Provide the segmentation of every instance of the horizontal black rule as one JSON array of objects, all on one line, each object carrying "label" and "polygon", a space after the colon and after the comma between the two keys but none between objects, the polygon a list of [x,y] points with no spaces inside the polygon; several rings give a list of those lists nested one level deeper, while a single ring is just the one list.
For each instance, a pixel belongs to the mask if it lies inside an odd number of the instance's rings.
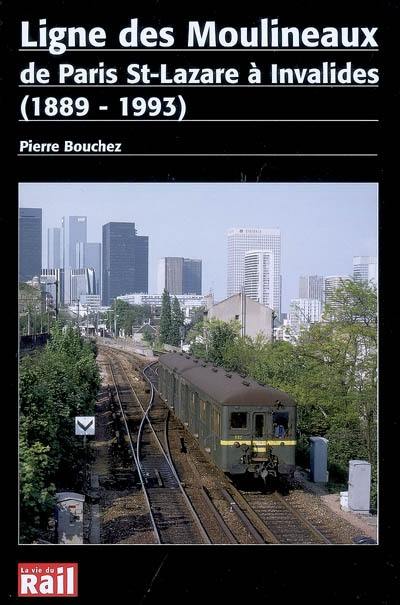
[{"label": "horizontal black rule", "polygon": [[380,177],[381,159],[373,157],[362,158],[356,157],[266,157],[192,157],[185,155],[179,157],[100,157],[92,156],[85,158],[73,156],[60,158],[54,157],[18,157],[19,182],[25,182],[53,182],[71,180],[68,175],[73,175],[74,182],[88,182],[97,181],[110,182],[123,181],[146,182],[289,182],[377,182]]}]

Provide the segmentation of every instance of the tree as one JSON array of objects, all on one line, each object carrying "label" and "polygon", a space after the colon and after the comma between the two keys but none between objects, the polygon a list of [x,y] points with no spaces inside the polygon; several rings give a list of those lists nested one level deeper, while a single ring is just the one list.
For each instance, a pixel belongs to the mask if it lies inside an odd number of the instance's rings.
[{"label": "tree", "polygon": [[207,359],[218,365],[224,365],[228,353],[240,335],[240,325],[238,321],[234,320],[227,322],[215,319],[211,319],[197,324],[189,333],[188,337],[190,344],[191,352],[196,355]]},{"label": "tree", "polygon": [[175,296],[172,302],[171,317],[171,326],[169,335],[168,340],[168,344],[178,347],[181,341],[181,331],[184,325],[184,314],[181,308],[178,300],[176,296]]},{"label": "tree", "polygon": [[115,299],[112,304],[108,319],[108,328],[114,330],[115,324],[118,330],[123,328],[125,335],[132,335],[132,330],[133,326],[141,326],[145,321],[151,317],[151,308],[147,305],[132,305],[120,299]]},{"label": "tree", "polygon": [[144,326],[142,330],[143,340],[146,342],[151,346],[153,346],[156,340],[156,335],[154,329],[147,324],[147,325]]},{"label": "tree", "polygon": [[171,331],[172,318],[171,311],[171,303],[170,296],[167,290],[165,288],[162,295],[161,307],[160,326],[160,335],[159,335],[161,343],[169,343]]}]

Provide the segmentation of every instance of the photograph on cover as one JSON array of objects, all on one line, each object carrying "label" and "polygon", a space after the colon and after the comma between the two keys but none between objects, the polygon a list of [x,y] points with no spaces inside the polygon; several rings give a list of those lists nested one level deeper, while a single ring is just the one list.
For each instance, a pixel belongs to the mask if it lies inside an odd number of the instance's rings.
[{"label": "photograph on cover", "polygon": [[19,183],[19,266],[18,289],[19,341],[19,538],[20,544],[216,544],[349,544],[377,544],[378,472],[377,401],[378,184],[374,183]]}]

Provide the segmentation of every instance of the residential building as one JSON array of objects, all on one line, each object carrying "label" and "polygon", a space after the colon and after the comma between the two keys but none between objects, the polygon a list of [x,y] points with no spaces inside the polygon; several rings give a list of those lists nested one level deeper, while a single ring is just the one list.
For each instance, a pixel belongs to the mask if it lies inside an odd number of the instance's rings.
[{"label": "residential building", "polygon": [[273,311],[268,307],[255,301],[248,297],[243,292],[234,295],[214,305],[205,312],[205,316],[210,319],[218,319],[227,322],[234,320],[239,321],[241,328],[241,335],[246,336],[255,337],[261,335],[268,340],[272,340],[273,330]]}]

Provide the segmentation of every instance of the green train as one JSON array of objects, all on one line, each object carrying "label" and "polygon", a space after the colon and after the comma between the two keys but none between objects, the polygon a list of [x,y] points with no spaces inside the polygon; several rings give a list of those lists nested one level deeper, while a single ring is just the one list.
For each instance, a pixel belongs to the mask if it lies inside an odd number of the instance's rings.
[{"label": "green train", "polygon": [[197,440],[201,447],[223,471],[233,476],[244,475],[260,478],[267,482],[269,476],[292,475],[295,468],[296,428],[296,405],[293,399],[282,391],[260,383],[243,375],[231,372],[184,353],[170,353],[160,356],[158,368],[158,390],[160,395]]}]

